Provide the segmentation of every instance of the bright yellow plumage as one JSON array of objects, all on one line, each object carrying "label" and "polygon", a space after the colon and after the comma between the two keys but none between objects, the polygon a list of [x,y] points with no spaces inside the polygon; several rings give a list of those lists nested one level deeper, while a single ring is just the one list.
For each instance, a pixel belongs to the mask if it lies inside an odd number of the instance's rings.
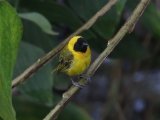
[{"label": "bright yellow plumage", "polygon": [[59,63],[56,69],[56,71],[60,72],[64,72],[66,74],[70,76],[74,76],[82,74],[88,67],[90,65],[91,57],[91,51],[88,44],[87,43],[84,39],[84,38],[80,36],[76,36],[72,38],[64,48],[60,54],[59,61]]}]

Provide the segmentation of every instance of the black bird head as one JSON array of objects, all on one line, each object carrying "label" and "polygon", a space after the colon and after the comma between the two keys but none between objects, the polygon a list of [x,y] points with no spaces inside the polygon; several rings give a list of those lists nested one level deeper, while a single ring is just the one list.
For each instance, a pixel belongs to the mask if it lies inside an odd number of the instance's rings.
[{"label": "black bird head", "polygon": [[78,39],[74,45],[74,48],[73,48],[75,51],[85,53],[87,50],[88,44],[86,40],[82,37],[78,38]]}]

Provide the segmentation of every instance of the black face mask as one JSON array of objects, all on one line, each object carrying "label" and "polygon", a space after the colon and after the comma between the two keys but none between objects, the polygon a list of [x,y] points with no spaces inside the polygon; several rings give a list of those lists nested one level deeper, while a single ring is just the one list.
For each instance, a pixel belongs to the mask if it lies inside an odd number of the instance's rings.
[{"label": "black face mask", "polygon": [[87,50],[88,45],[87,41],[83,38],[79,38],[75,44],[74,45],[74,49],[75,51],[85,53]]}]

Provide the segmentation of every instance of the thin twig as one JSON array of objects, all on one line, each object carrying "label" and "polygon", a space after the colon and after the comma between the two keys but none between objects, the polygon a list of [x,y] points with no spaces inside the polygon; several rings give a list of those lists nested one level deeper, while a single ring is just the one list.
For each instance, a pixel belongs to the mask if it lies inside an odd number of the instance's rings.
[{"label": "thin twig", "polygon": [[[107,48],[106,48],[94,62],[90,67],[86,73],[86,77],[87,76],[91,77],[102,63],[108,55],[112,52],[115,47],[126,34],[126,33],[130,32],[130,30],[136,23],[142,14],[144,10],[148,4],[150,0],[141,0],[140,2],[135,9],[130,17],[127,21],[120,29],[114,37],[110,40],[109,40]],[[71,99],[71,98],[81,89],[75,86],[72,86],[69,90],[64,93],[62,98],[58,104],[50,112],[43,120],[55,120],[58,114],[62,111],[65,106]],[[79,83],[82,84],[83,84],[85,80],[84,79],[80,79]]]},{"label": "thin twig", "polygon": [[118,0],[111,0],[103,7],[91,18],[81,27],[75,32],[72,34],[61,43],[54,49],[52,50],[44,56],[36,61],[36,62],[29,67],[22,73],[12,81],[12,88],[16,87],[18,85],[23,82],[28,78],[40,68],[46,63],[58,54],[65,45],[70,39],[71,38],[76,35],[79,34],[84,31],[90,28],[97,20],[98,19],[106,13],[117,1]]}]

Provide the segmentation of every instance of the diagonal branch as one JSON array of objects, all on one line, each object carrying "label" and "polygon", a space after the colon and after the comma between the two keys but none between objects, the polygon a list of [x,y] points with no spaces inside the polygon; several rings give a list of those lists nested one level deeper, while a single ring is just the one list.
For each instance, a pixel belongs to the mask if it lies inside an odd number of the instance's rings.
[{"label": "diagonal branch", "polygon": [[[150,1],[151,0],[141,0],[140,2],[135,9],[130,17],[113,38],[109,40],[107,48],[103,51],[90,67],[86,73],[86,77],[87,76],[91,77],[99,67],[106,58],[113,50],[115,47],[122,39],[128,32],[132,32],[130,30],[132,29],[133,31],[133,28],[140,17],[144,11]],[[66,105],[71,99],[71,98],[81,89],[75,86],[71,86],[71,88],[63,94],[63,97],[55,107],[50,112],[43,120],[55,120],[57,116],[63,109]],[[82,84],[86,81],[84,79],[80,79],[79,83]]]},{"label": "diagonal branch", "polygon": [[118,1],[116,0],[111,0],[103,7],[91,18],[81,27],[75,32],[72,34],[67,38],[60,44],[54,49],[52,50],[44,56],[41,58],[40,58],[34,63],[29,67],[22,73],[12,81],[12,88],[16,87],[18,85],[23,82],[28,78],[40,68],[50,60],[58,54],[65,45],[70,39],[71,38],[76,35],[79,34],[84,31],[88,29],[95,24],[96,21],[108,11],[109,11],[112,6]]}]

